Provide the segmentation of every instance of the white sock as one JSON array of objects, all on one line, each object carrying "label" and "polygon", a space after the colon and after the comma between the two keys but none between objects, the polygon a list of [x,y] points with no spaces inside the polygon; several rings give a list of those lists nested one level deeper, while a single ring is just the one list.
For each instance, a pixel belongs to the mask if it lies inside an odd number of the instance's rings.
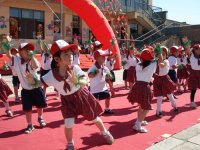
[{"label": "white sock", "polygon": [[142,122],[140,122],[137,118],[137,121],[135,123],[136,126],[141,127]]},{"label": "white sock", "polygon": [[157,112],[156,110],[157,113],[162,111],[161,108],[162,102],[162,98],[164,97],[160,96],[158,97],[157,98]]},{"label": "white sock", "polygon": [[173,94],[167,94],[168,97],[171,103],[172,107],[176,108],[177,107]]},{"label": "white sock", "polygon": [[106,111],[110,110],[109,106],[108,108],[105,108]]},{"label": "white sock", "polygon": [[102,135],[106,135],[108,132],[108,130],[103,130],[105,131],[101,131]]},{"label": "white sock", "polygon": [[74,146],[74,140],[70,141],[69,140],[67,144],[73,144]]}]

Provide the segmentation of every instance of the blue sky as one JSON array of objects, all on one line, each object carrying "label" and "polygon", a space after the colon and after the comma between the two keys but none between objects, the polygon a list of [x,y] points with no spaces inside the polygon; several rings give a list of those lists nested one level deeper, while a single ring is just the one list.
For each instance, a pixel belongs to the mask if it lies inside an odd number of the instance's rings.
[{"label": "blue sky", "polygon": [[168,19],[175,20],[182,22],[187,22],[189,24],[200,24],[200,0],[152,0],[153,2],[153,6],[155,6],[163,8],[163,11],[168,11]]}]

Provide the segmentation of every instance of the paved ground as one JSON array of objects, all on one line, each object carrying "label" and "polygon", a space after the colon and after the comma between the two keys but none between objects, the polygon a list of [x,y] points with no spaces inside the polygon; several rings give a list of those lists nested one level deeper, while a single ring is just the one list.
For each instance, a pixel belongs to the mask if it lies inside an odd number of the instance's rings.
[{"label": "paved ground", "polygon": [[[164,140],[158,143],[153,145],[146,150],[200,150],[200,123],[191,127],[173,135],[166,135],[167,138]],[[122,79],[122,75],[123,71],[121,70],[119,71],[115,71],[116,77],[117,80],[115,84],[121,84],[123,83]],[[11,76],[3,76],[3,78],[12,88]],[[53,91],[53,87],[49,87],[47,92]]]}]

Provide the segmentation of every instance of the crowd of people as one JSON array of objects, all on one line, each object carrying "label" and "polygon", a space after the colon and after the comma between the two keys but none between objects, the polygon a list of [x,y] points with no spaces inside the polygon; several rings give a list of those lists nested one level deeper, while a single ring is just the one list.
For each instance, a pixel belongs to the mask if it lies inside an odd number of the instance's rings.
[{"label": "crowd of people", "polygon": [[[57,98],[61,100],[61,110],[65,127],[65,134],[67,142],[66,150],[74,150],[73,130],[73,126],[78,115],[82,115],[86,120],[91,121],[95,124],[109,145],[115,141],[112,135],[106,128],[100,116],[102,112],[107,115],[111,115],[115,113],[111,107],[111,103],[112,95],[115,95],[114,82],[115,82],[114,65],[118,56],[113,53],[111,49],[107,50],[103,50],[102,45],[99,41],[95,41],[88,46],[91,47],[90,56],[94,63],[85,73],[80,67],[80,52],[81,48],[75,44],[70,44],[63,40],[58,40],[50,44],[40,41],[41,56],[42,60],[41,65],[34,55],[34,45],[30,43],[20,43],[18,48],[9,46],[11,40],[10,36],[4,36],[5,43],[4,50],[10,60],[10,66],[12,70],[15,101],[17,103],[22,103],[22,108],[25,114],[27,125],[25,129],[25,133],[30,134],[34,129],[32,122],[32,110],[34,105],[37,109],[38,117],[38,122],[41,127],[45,127],[46,123],[43,117],[43,110],[47,105],[46,87],[53,86],[57,94]],[[143,126],[149,124],[145,119],[150,109],[152,111],[151,102],[153,96],[157,98],[157,106],[155,114],[158,118],[162,117],[162,103],[163,97],[167,97],[171,103],[174,113],[178,113],[178,105],[175,93],[182,94],[188,90],[191,90],[190,99],[190,106],[194,108],[196,107],[194,100],[196,91],[200,86],[200,45],[196,44],[192,47],[173,46],[168,48],[157,43],[155,46],[145,46],[140,52],[133,46],[128,47],[121,50],[122,64],[124,70],[123,74],[124,86],[128,93],[127,99],[133,106],[136,102],[139,105],[136,122],[133,126],[134,130],[144,133],[149,131]],[[1,87],[0,94],[0,98],[5,106],[6,114],[10,117],[14,116],[9,106],[8,96],[12,94],[12,90],[2,78],[0,80]],[[105,106],[104,111],[97,100],[105,100]],[[22,87],[21,94],[21,100],[18,94],[20,85]],[[40,70],[40,78],[37,72]]]}]

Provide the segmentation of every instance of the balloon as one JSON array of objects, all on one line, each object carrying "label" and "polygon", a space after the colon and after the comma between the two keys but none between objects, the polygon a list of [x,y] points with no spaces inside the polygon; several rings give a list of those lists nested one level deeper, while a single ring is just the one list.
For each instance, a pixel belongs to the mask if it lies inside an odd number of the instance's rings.
[{"label": "balloon", "polygon": [[[103,49],[107,49],[111,48],[110,40],[115,39],[115,36],[112,29],[109,24],[108,21],[100,10],[95,4],[92,0],[64,0],[63,3],[64,5],[73,11],[85,21],[85,22],[92,31],[95,36],[103,45]],[[121,67],[121,57],[118,44],[116,43],[118,42],[114,42],[114,46],[112,48],[112,52],[117,54],[118,56],[115,65],[115,69],[120,69]],[[57,0],[57,2],[60,2],[60,0]]]}]

